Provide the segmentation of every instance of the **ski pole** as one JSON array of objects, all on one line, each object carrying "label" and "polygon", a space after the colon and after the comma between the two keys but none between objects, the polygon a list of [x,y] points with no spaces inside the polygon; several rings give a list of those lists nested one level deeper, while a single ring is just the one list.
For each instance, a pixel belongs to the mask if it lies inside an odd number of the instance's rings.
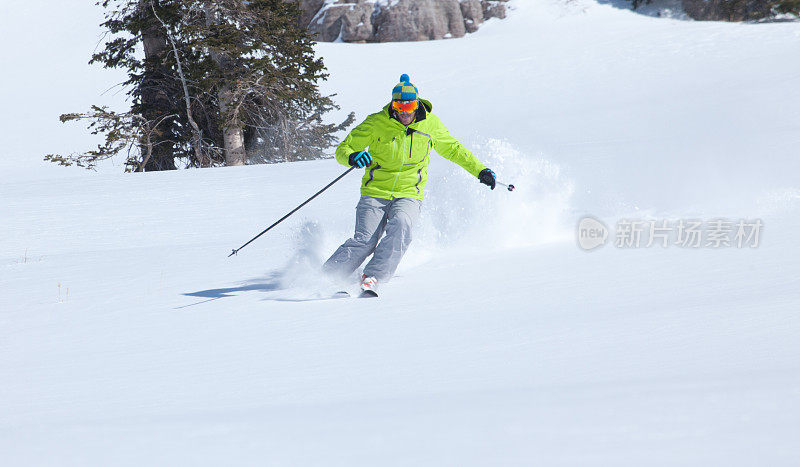
[{"label": "ski pole", "polygon": [[513,184],[505,184],[501,182],[497,181],[496,184],[506,187],[508,190],[509,191],[513,191],[515,188]]},{"label": "ski pole", "polygon": [[227,257],[231,257],[239,252],[242,249],[271,229],[293,214],[330,187],[351,172],[351,171],[357,167],[353,166],[348,169],[327,185],[294,209],[247,242],[237,249],[233,249],[231,254]]}]

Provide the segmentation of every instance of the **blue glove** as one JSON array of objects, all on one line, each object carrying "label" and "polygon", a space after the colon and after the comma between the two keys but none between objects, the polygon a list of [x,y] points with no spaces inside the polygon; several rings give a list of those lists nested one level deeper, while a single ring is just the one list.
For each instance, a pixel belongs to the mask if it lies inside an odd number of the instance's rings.
[{"label": "blue glove", "polygon": [[360,151],[352,153],[349,157],[349,165],[360,168],[366,167],[371,164],[373,159],[370,153],[365,150]]},{"label": "blue glove", "polygon": [[489,186],[494,191],[496,184],[496,177],[493,171],[487,168],[480,172],[478,177],[480,182]]}]

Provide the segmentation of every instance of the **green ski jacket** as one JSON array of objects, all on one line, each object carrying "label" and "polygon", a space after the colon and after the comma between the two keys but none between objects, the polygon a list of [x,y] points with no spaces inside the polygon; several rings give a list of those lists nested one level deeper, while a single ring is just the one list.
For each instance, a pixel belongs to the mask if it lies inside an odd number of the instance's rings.
[{"label": "green ski jacket", "polygon": [[414,122],[407,127],[390,116],[390,104],[386,105],[381,111],[370,115],[349,133],[336,149],[336,161],[349,167],[349,157],[351,153],[367,149],[373,157],[373,163],[366,168],[361,185],[361,194],[384,199],[405,198],[423,199],[427,178],[427,168],[430,160],[431,148],[443,157],[454,162],[476,177],[486,167],[477,158],[449,133],[438,117],[431,113],[432,105],[428,100],[419,99],[420,105]]}]

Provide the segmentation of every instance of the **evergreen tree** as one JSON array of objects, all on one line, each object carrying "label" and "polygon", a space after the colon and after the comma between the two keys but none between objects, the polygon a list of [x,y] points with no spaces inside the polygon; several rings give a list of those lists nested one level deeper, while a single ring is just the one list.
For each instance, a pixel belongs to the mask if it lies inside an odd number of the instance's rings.
[{"label": "evergreen tree", "polygon": [[[108,10],[103,26],[111,36],[102,50],[93,55],[91,62],[128,70],[127,85],[132,104],[130,113],[117,114],[98,108],[87,114],[65,114],[61,120],[88,119],[94,122],[94,131],[124,127],[94,151],[68,157],[48,156],[51,160],[63,163],[76,161],[89,166],[120,151],[121,140],[140,147],[140,151],[128,165],[129,169],[162,170],[183,166],[241,165],[247,162],[266,162],[318,158],[334,141],[333,133],[344,129],[353,122],[353,113],[341,125],[323,124],[322,115],[337,107],[329,96],[320,95],[317,82],[327,77],[322,60],[314,56],[310,34],[297,24],[300,13],[297,3],[277,0],[105,0],[98,3]],[[144,58],[136,53],[140,44],[144,50]]]},{"label": "evergreen tree", "polygon": [[[712,5],[710,12],[710,16],[702,19],[715,19],[729,21],[750,21],[769,20],[780,14],[788,14],[800,17],[800,0],[719,0]],[[634,11],[640,6],[650,4],[653,0],[630,0]]]},{"label": "evergreen tree", "polygon": [[800,17],[800,0],[780,0],[775,3],[775,9],[778,13],[791,14],[795,16]]}]

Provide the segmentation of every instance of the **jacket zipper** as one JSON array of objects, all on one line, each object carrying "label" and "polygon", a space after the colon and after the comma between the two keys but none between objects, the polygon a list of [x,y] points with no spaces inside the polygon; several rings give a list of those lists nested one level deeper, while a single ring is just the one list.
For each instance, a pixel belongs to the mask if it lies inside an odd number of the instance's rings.
[{"label": "jacket zipper", "polygon": [[[393,200],[394,198],[394,189],[402,169],[402,157],[405,153],[406,142],[407,134],[406,136],[404,132],[403,149],[401,153],[401,170],[398,171],[395,177],[395,179],[392,187],[390,191],[390,196]],[[395,159],[394,144],[393,146],[393,160]]]}]

